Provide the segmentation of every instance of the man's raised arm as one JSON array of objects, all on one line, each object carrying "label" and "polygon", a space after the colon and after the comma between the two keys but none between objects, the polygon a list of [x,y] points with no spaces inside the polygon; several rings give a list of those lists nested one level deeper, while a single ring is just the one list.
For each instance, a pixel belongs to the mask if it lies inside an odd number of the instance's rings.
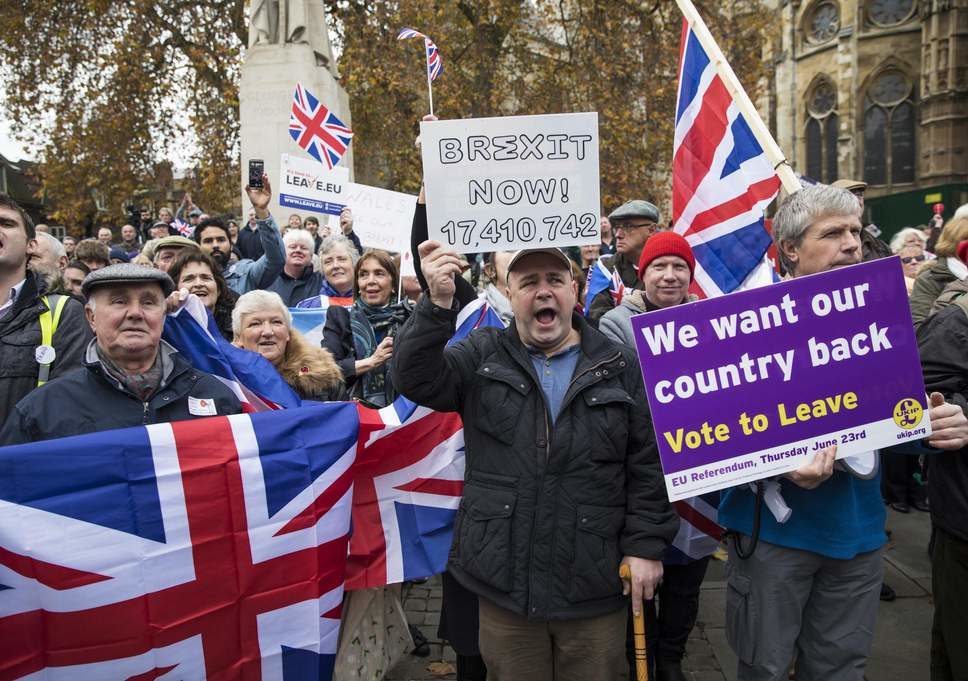
[{"label": "man's raised arm", "polygon": [[401,329],[394,342],[394,353],[391,363],[392,383],[400,393],[419,404],[440,411],[458,411],[462,403],[462,386],[466,377],[472,376],[476,368],[476,353],[469,339],[448,348],[447,344],[455,332],[457,313],[454,297],[456,276],[460,276],[461,264],[457,254],[432,241],[427,241],[418,246],[422,269],[428,285],[428,292],[415,307],[413,315]]}]

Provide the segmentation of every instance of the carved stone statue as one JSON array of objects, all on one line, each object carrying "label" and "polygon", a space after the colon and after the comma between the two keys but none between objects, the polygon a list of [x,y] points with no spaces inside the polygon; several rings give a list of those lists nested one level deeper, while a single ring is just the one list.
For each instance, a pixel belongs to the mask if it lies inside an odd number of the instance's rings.
[{"label": "carved stone statue", "polygon": [[335,66],[324,14],[323,0],[252,0],[250,11],[249,48],[265,45],[309,44],[315,53],[317,65],[327,67],[335,73]]}]

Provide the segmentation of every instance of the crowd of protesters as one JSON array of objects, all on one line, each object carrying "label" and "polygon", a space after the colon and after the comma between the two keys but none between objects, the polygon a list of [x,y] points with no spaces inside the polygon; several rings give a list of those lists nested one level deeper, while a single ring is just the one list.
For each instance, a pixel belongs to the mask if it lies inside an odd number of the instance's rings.
[{"label": "crowd of protesters", "polygon": [[[680,523],[667,498],[630,324],[632,315],[688,303],[697,262],[687,239],[663,228],[658,206],[634,196],[601,219],[601,245],[462,256],[428,239],[423,191],[415,208],[412,237],[417,276],[401,280],[400,256],[362,247],[347,207],[334,230],[311,217],[270,215],[271,185],[265,176],[263,188],[246,188],[251,207],[244,222],[207,215],[187,196],[177,210],[141,211],[140,224],[98,229],[95,239],[57,238],[35,225],[16,202],[0,194],[0,446],[110,429],[241,412],[237,397],[161,339],[165,316],[194,294],[209,311],[225,340],[265,358],[303,400],[356,400],[381,408],[402,394],[432,409],[460,412],[464,421],[467,475],[444,584],[440,634],[456,648],[458,679],[621,679],[633,674],[629,617],[645,611],[652,679],[677,681],[710,556],[683,558],[668,551]],[[721,497],[719,521],[728,531],[726,630],[743,681],[785,680],[792,669],[798,681],[861,680],[872,643],[878,600],[893,597],[882,576],[887,504],[900,513],[930,512],[935,612],[931,656],[932,681],[968,680],[968,329],[968,205],[939,229],[904,228],[887,246],[862,224],[864,183],[844,179],[832,186],[810,186],[780,202],[772,233],[785,276],[800,277],[895,254],[906,278],[930,401],[931,439],[882,452],[883,474],[864,479],[835,464],[834,446],[779,481],[792,518],[781,524],[766,512],[759,523],[756,495],[746,486],[729,489]],[[406,626],[399,585],[353,592],[346,599],[336,679],[380,679],[408,648],[427,651],[419,632]],[[508,327],[481,329],[448,348],[460,308],[481,297]],[[291,308],[328,308],[321,346],[312,344],[293,327]],[[599,259],[626,287],[620,302],[606,290],[584,300],[585,276]],[[629,567],[629,580],[618,579],[619,563]]]}]

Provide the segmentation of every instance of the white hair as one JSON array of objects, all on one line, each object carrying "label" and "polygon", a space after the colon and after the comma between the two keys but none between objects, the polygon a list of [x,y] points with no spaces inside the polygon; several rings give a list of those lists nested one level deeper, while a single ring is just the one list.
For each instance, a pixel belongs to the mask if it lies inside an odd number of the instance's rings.
[{"label": "white hair", "polygon": [[324,255],[338,248],[346,250],[352,261],[354,268],[361,255],[352,241],[343,235],[334,235],[324,239],[321,244],[318,253],[321,260]]},{"label": "white hair", "polygon": [[821,219],[834,216],[860,216],[861,208],[858,199],[848,190],[826,185],[819,184],[805,187],[786,198],[774,217],[773,230],[773,239],[777,246],[778,256],[786,272],[794,272],[794,265],[786,256],[781,245],[784,241],[798,248],[803,241],[804,233],[810,225]]},{"label": "white hair", "polygon": [[39,240],[43,239],[47,244],[53,254],[55,259],[58,259],[67,255],[65,246],[55,237],[49,233],[45,232],[37,232],[35,237]]},{"label": "white hair", "polygon": [[314,249],[315,243],[313,237],[308,230],[303,229],[288,229],[283,238],[284,246],[288,248],[288,246],[296,242],[301,243],[306,246],[311,254]]},{"label": "white hair", "polygon": [[279,310],[282,314],[288,328],[292,330],[292,316],[279,294],[264,290],[252,290],[239,297],[232,311],[232,324],[233,334],[237,337],[241,335],[242,327],[242,320],[244,316],[253,313],[273,309]]},{"label": "white hair", "polygon": [[890,242],[890,248],[893,254],[899,253],[901,249],[905,247],[905,243],[909,236],[915,236],[920,240],[920,244],[922,248],[926,246],[928,239],[920,229],[912,227],[906,227],[893,236]]},{"label": "white hair", "polygon": [[960,206],[954,213],[953,218],[963,218],[968,217],[968,203],[967,203]]}]

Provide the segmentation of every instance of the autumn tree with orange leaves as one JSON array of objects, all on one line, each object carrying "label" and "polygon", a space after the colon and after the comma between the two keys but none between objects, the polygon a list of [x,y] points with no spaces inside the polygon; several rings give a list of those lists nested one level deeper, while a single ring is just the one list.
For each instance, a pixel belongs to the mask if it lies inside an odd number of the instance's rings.
[{"label": "autumn tree with orange leaves", "polygon": [[[599,112],[603,209],[609,210],[628,198],[647,197],[661,203],[668,196],[681,17],[673,1],[657,0],[648,3],[617,0],[399,0],[392,2],[325,0],[343,84],[350,95],[357,181],[404,191],[415,191],[420,181],[419,156],[412,147],[419,119],[428,112],[422,45],[417,41],[396,41],[398,29],[408,25],[429,34],[440,47],[445,72],[434,84],[435,113],[444,118],[592,111]],[[247,34],[245,0],[148,1],[90,0],[75,2],[19,0],[13,10],[0,12],[0,70],[6,85],[4,105],[20,137],[43,161],[43,190],[57,218],[72,224],[92,214],[96,195],[115,213],[142,186],[150,182],[154,164],[169,157],[177,140],[188,140],[196,151],[195,198],[211,212],[228,211],[238,193],[238,82]],[[705,1],[697,5],[752,97],[770,67],[760,59],[762,39],[769,17],[759,0],[737,0],[730,4]]]}]

